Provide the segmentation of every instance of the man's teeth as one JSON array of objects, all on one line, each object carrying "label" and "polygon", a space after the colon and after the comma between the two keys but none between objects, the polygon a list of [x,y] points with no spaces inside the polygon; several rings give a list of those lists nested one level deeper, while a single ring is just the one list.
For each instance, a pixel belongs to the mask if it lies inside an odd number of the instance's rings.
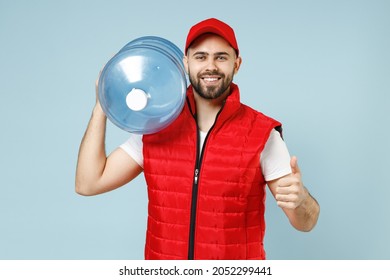
[{"label": "man's teeth", "polygon": [[210,82],[216,81],[219,79],[217,78],[204,78],[205,81]]}]

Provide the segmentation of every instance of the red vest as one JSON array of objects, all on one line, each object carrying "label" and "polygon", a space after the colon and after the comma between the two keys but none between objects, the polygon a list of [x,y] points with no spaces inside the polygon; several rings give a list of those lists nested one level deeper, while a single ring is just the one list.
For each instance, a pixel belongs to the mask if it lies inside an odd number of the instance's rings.
[{"label": "red vest", "polygon": [[265,209],[265,182],[259,162],[260,155],[272,129],[282,124],[240,103],[238,87],[232,83],[231,92],[206,138],[202,154],[199,150],[199,139],[195,113],[195,104],[191,85],[187,92],[187,102],[178,118],[167,128],[157,133],[143,136],[144,172],[148,188],[148,219],[145,252],[145,259],[265,259],[263,240],[265,229],[264,213]]}]

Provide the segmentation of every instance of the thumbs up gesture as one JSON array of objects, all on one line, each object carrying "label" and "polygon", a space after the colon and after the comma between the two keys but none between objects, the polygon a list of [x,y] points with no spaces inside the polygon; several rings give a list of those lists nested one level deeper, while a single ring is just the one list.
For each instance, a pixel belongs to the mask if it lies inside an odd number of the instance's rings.
[{"label": "thumbs up gesture", "polygon": [[309,195],[307,191],[302,182],[301,173],[300,169],[298,165],[297,159],[294,155],[290,161],[291,168],[292,172],[290,175],[283,177],[277,180],[277,185],[275,189],[274,195],[278,205],[282,208],[289,209],[295,209],[300,206]]}]

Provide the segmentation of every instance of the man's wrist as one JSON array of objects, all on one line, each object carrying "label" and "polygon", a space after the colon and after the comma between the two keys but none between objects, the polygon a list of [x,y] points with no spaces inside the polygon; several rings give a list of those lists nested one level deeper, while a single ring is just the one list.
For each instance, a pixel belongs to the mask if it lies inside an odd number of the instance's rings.
[{"label": "man's wrist", "polygon": [[100,104],[101,103],[96,103],[96,104],[93,109],[93,113],[92,111],[93,116],[94,116],[102,118],[106,118],[106,116]]}]

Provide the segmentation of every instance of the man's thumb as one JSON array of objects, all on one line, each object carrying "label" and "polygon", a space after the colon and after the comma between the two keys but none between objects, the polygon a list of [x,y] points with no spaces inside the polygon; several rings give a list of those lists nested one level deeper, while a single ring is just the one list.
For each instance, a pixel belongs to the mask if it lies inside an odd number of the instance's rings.
[{"label": "man's thumb", "polygon": [[292,174],[295,174],[300,173],[300,169],[298,165],[297,158],[296,156],[293,156],[290,161],[290,165],[292,170]]}]

